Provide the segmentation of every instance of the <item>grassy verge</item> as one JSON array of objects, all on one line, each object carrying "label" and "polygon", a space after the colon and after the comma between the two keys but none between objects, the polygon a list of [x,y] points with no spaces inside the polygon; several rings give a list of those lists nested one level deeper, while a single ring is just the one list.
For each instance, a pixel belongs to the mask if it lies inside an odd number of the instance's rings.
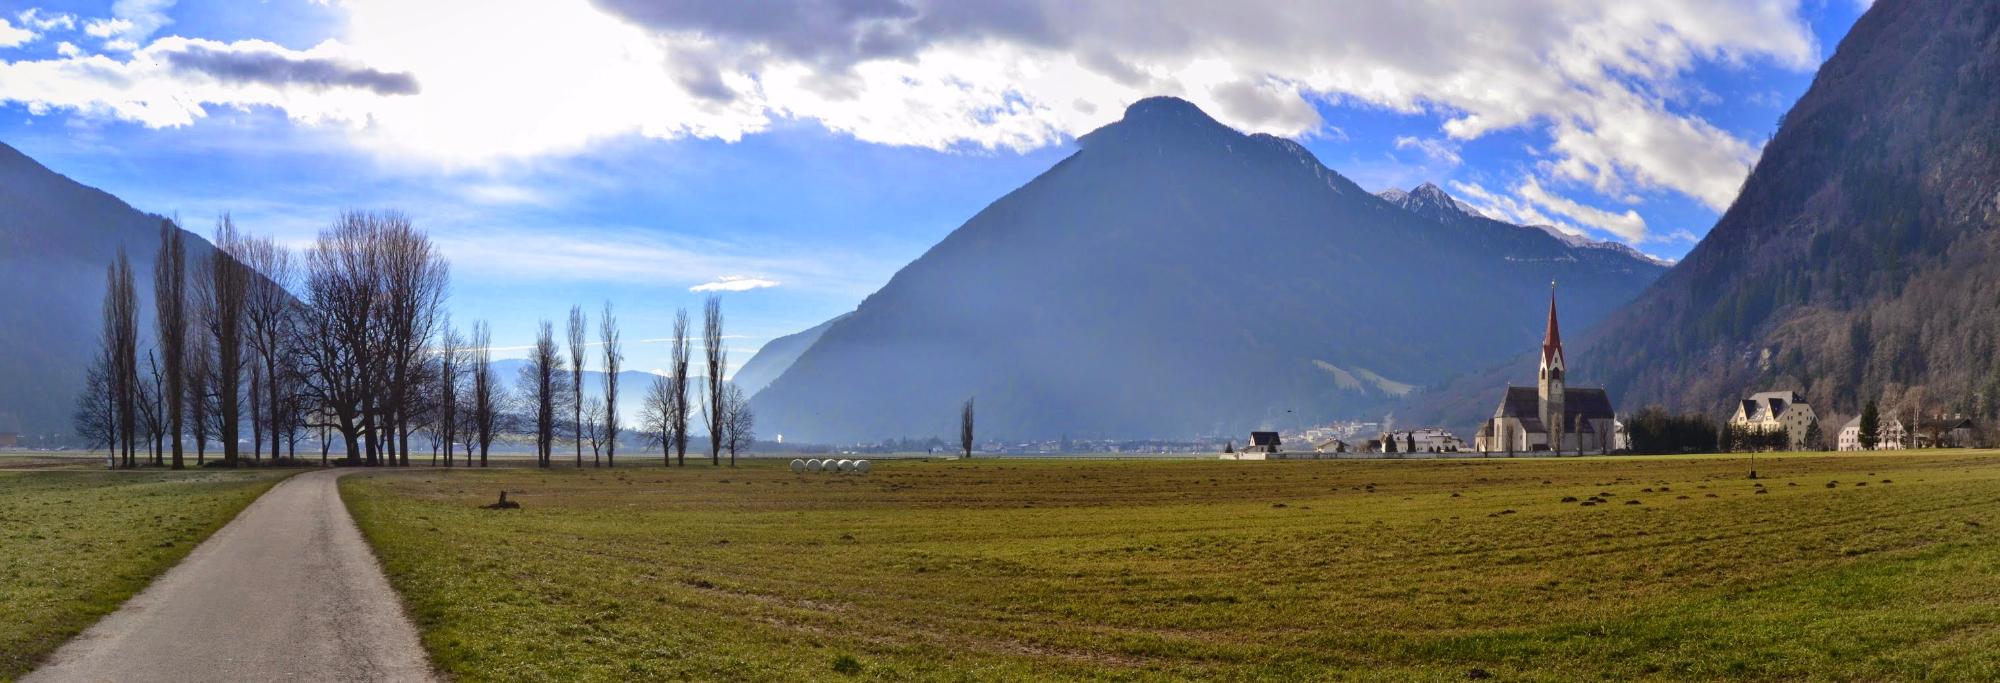
[{"label": "grassy verge", "polygon": [[[284,476],[286,472],[145,471],[139,472],[44,471],[40,472],[0,472],[0,680],[10,680],[29,671],[38,660],[137,593]],[[167,634],[172,638],[198,634]]]},{"label": "grassy verge", "polygon": [[[1100,462],[1084,461],[882,462],[870,477],[798,476],[771,462],[737,468],[380,473],[343,479],[343,494],[415,615],[436,663],[465,680],[793,679],[978,680],[1031,678],[1324,680],[1330,678],[1462,680],[1481,671],[1502,679],[1996,679],[2000,663],[2000,455],[1959,451],[1886,456],[1830,455],[1759,457],[1760,480],[1748,481],[1746,457],[1380,462]],[[502,488],[525,507],[507,512],[479,509]]]}]

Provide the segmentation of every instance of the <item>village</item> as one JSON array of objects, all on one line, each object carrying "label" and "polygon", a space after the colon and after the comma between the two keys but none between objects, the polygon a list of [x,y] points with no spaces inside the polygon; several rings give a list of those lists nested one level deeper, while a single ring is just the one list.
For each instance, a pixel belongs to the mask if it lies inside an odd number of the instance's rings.
[{"label": "village", "polygon": [[1226,443],[1220,457],[1231,460],[1358,458],[1490,457],[1792,451],[1855,451],[1982,447],[1980,425],[1960,412],[1923,413],[1915,407],[1883,413],[1874,400],[1867,401],[1862,413],[1846,420],[1830,438],[1820,416],[1802,393],[1788,390],[1758,391],[1739,401],[1719,429],[1697,415],[1674,418],[1707,436],[1667,438],[1643,432],[1650,426],[1630,425],[1614,412],[1612,399],[1604,388],[1568,386],[1569,369],[1562,342],[1553,282],[1535,385],[1507,387],[1492,417],[1481,423],[1471,444],[1442,426],[1379,430],[1380,422],[1342,422],[1290,432],[1253,430],[1242,449]]}]

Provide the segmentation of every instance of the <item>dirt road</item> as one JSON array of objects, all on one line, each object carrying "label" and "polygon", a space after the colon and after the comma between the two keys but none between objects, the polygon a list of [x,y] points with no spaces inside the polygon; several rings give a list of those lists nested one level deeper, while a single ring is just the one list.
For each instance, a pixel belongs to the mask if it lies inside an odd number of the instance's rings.
[{"label": "dirt road", "polygon": [[43,667],[22,680],[28,683],[51,681],[424,681],[435,680],[414,628],[336,492],[337,470],[298,474],[273,488],[138,595],[53,654]]}]

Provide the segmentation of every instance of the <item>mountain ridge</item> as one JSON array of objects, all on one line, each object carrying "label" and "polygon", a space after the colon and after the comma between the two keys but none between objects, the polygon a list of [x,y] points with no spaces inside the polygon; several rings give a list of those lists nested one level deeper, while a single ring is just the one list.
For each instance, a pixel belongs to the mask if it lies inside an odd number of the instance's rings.
[{"label": "mountain ridge", "polygon": [[[763,426],[794,441],[844,442],[953,433],[958,403],[976,396],[985,433],[1015,437],[1155,437],[1234,433],[1254,427],[1356,414],[1394,399],[1390,388],[1430,383],[1444,370],[1491,363],[1502,338],[1530,339],[1538,332],[1532,315],[1502,316],[1493,311],[1515,305],[1531,310],[1553,276],[1576,283],[1578,318],[1599,317],[1652,281],[1660,267],[1599,250],[1578,250],[1536,229],[1424,218],[1370,194],[1289,139],[1235,132],[1181,99],[1151,97],[1129,106],[1126,118],[1079,137],[1078,151],[974,215],[868,297],[753,400]],[[1477,332],[1461,330],[1457,312],[1467,315]]]}]

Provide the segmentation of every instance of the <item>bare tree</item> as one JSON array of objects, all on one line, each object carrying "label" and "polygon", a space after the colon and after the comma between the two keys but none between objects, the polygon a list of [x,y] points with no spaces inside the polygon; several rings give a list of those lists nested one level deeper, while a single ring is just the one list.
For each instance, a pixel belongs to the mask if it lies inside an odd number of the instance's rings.
[{"label": "bare tree", "polygon": [[723,318],[719,296],[710,295],[705,303],[704,349],[707,363],[703,406],[711,443],[711,465],[720,465],[723,434],[723,377],[726,360],[726,350],[723,345]]},{"label": "bare tree", "polygon": [[164,369],[163,398],[167,405],[167,430],[171,445],[171,465],[173,469],[184,469],[184,454],[182,436],[184,432],[184,410],[187,399],[187,371],[186,364],[187,340],[185,243],[182,232],[173,221],[163,221],[161,227],[161,244],[154,265],[154,288],[157,343]]},{"label": "bare tree", "polygon": [[458,413],[460,398],[459,386],[463,376],[464,340],[461,334],[447,323],[438,349],[437,396],[437,431],[444,443],[444,465],[449,468],[453,463],[453,445],[459,432]]},{"label": "bare tree", "polygon": [[684,466],[688,435],[688,427],[691,411],[688,386],[690,362],[689,319],[685,309],[677,309],[672,336],[670,387],[668,393],[672,400],[668,417],[678,465]]},{"label": "bare tree", "polygon": [[346,212],[319,234],[315,244],[306,253],[304,326],[313,332],[300,338],[302,364],[310,380],[305,385],[322,412],[321,420],[341,433],[347,465],[378,462],[372,430],[378,358],[375,308],[381,303],[379,251],[375,241],[375,216],[359,212]]},{"label": "bare tree", "polygon": [[249,366],[249,385],[247,397],[253,449],[251,454],[253,463],[260,460],[261,455],[263,428],[266,423],[266,416],[262,408],[263,387],[264,383],[262,366],[252,362]]},{"label": "bare tree", "polygon": [[290,252],[269,238],[246,238],[239,241],[232,251],[247,269],[244,316],[246,340],[259,366],[256,376],[260,377],[262,395],[255,399],[264,413],[263,429],[269,432],[270,451],[275,458],[279,451],[286,420],[279,415],[286,402],[282,394],[288,385],[282,376],[297,364],[291,357],[296,351],[298,312],[290,290],[296,277],[294,261]]},{"label": "bare tree", "polygon": [[75,434],[89,447],[103,446],[107,451],[115,450],[117,439],[117,418],[115,401],[112,396],[111,381],[110,354],[101,349],[95,356],[87,371],[84,390],[79,396],[76,409],[72,417]]},{"label": "bare tree", "polygon": [[377,238],[381,244],[383,305],[375,310],[383,316],[379,322],[385,347],[383,369],[388,374],[383,413],[401,465],[408,466],[408,443],[424,380],[429,345],[437,329],[449,280],[449,269],[426,235],[415,229],[409,218],[395,211],[377,214]]},{"label": "bare tree", "polygon": [[147,374],[142,376],[137,386],[138,423],[147,441],[152,464],[156,466],[164,465],[164,434],[166,430],[165,408],[160,389],[162,381],[160,368],[153,352],[147,351]]},{"label": "bare tree", "polygon": [[746,451],[754,444],[755,436],[754,431],[755,419],[747,398],[740,387],[732,383],[727,386],[722,403],[724,417],[722,424],[725,445],[730,455],[731,466],[735,466],[735,460],[739,451]]},{"label": "bare tree", "polygon": [[479,466],[487,466],[489,449],[494,438],[497,424],[497,387],[494,381],[491,357],[490,329],[486,321],[478,321],[474,324],[471,341],[471,419],[479,453]]},{"label": "bare tree", "polygon": [[615,467],[615,450],[621,430],[620,418],[618,413],[619,375],[622,364],[622,354],[619,331],[611,302],[606,300],[600,318],[600,338],[603,356],[603,395],[604,408],[603,429],[605,441],[604,458],[606,466]]},{"label": "bare tree", "polygon": [[214,352],[212,341],[205,335],[194,335],[187,359],[186,379],[188,383],[185,396],[188,425],[194,441],[197,466],[205,464],[206,447],[212,431],[213,410],[213,360]]},{"label": "bare tree", "polygon": [[248,272],[231,253],[239,249],[242,240],[228,214],[224,214],[218,221],[214,238],[215,250],[197,268],[196,287],[198,306],[205,333],[213,343],[215,351],[212,387],[218,399],[216,413],[220,427],[217,434],[226,464],[233,467],[238,463],[243,373],[245,366],[244,322],[248,293]]},{"label": "bare tree", "polygon": [[546,468],[552,465],[552,448],[556,433],[556,421],[560,411],[563,397],[568,393],[567,376],[564,371],[564,360],[555,341],[552,324],[545,320],[541,324],[536,343],[521,370],[518,385],[523,406],[533,415],[538,461],[538,466]]},{"label": "bare tree", "polygon": [[125,467],[137,466],[134,456],[138,379],[136,358],[137,346],[137,304],[131,267],[125,252],[121,248],[116,259],[107,269],[107,291],[104,306],[104,336],[102,341],[108,369],[108,387],[115,416],[118,460]]},{"label": "bare tree", "polygon": [[975,408],[974,399],[968,398],[962,407],[960,439],[963,458],[971,459],[974,442]]},{"label": "bare tree", "polygon": [[657,441],[662,449],[663,466],[673,465],[674,423],[677,402],[673,395],[673,381],[669,376],[655,375],[641,402],[641,429],[646,430],[648,443]]},{"label": "bare tree", "polygon": [[587,356],[585,351],[587,324],[585,316],[580,305],[573,305],[570,311],[567,330],[571,377],[570,390],[571,405],[573,409],[573,422],[575,438],[575,459],[577,467],[582,467],[581,450],[583,446],[583,397],[585,364]]},{"label": "bare tree", "polygon": [[604,426],[606,408],[604,402],[597,398],[591,398],[584,402],[581,412],[582,417],[579,430],[579,442],[587,440],[593,452],[594,459],[602,454],[606,441]]}]

